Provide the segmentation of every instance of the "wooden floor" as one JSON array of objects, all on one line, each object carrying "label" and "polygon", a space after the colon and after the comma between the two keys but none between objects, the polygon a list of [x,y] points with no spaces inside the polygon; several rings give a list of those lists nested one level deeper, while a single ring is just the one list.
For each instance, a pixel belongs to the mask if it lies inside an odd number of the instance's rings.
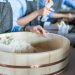
[{"label": "wooden floor", "polygon": [[75,75],[75,48],[71,48],[70,51],[71,49],[70,61],[69,60],[69,65],[62,74],[59,75]]}]

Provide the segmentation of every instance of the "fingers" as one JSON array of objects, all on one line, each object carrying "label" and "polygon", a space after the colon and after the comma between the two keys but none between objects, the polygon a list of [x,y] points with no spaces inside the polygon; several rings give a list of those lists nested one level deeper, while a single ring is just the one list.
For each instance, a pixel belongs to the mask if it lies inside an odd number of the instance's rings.
[{"label": "fingers", "polygon": [[40,26],[39,25],[37,30],[40,31],[38,32],[44,36],[48,35],[47,34],[47,31],[45,30]]},{"label": "fingers", "polygon": [[47,15],[52,11],[54,10],[51,8],[52,9],[45,7],[39,10],[38,11],[39,16],[43,16]]},{"label": "fingers", "polygon": [[30,32],[36,33],[37,34],[41,34],[41,32],[38,28],[38,26],[33,26],[30,28]]},{"label": "fingers", "polygon": [[55,10],[52,8],[45,7],[37,11],[38,12],[38,16],[43,16],[47,15],[51,12]]},{"label": "fingers", "polygon": [[53,6],[53,4],[54,4],[52,0],[47,0],[45,4],[45,6],[49,8]]},{"label": "fingers", "polygon": [[36,32],[37,30],[38,29],[34,26],[33,25],[30,29],[30,32]]},{"label": "fingers", "polygon": [[46,3],[54,2],[52,0],[46,0]]},{"label": "fingers", "polygon": [[46,33],[50,33],[46,30],[45,31]]},{"label": "fingers", "polygon": [[48,9],[53,12],[55,10],[52,8]]},{"label": "fingers", "polygon": [[42,16],[43,16],[47,15],[51,12],[49,8],[45,7],[43,10]]},{"label": "fingers", "polygon": [[48,0],[48,2],[54,2],[52,0]]},{"label": "fingers", "polygon": [[48,31],[44,30],[40,25],[36,26],[35,26],[30,29],[30,32],[35,32],[33,33],[39,34],[45,36],[47,35]]},{"label": "fingers", "polygon": [[73,19],[73,15],[70,13],[69,12],[68,17],[71,19]]},{"label": "fingers", "polygon": [[44,11],[43,9],[44,12],[43,13],[47,15],[48,14],[51,12],[54,12],[54,9],[52,8],[44,7]]}]

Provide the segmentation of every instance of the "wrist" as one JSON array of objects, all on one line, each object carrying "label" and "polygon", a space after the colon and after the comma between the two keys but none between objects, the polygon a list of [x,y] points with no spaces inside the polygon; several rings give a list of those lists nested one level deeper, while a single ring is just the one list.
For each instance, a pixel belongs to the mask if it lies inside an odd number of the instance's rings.
[{"label": "wrist", "polygon": [[26,26],[25,29],[25,31],[30,31],[31,27],[32,26]]},{"label": "wrist", "polygon": [[37,14],[38,16],[42,16],[41,12],[43,12],[41,10],[43,9],[39,9],[38,11],[37,9]]}]

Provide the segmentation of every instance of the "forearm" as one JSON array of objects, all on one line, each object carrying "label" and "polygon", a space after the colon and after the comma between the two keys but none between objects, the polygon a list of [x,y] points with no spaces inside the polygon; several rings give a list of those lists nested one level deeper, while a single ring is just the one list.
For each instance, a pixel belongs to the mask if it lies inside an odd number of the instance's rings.
[{"label": "forearm", "polygon": [[55,13],[52,15],[52,18],[68,18],[67,14]]},{"label": "forearm", "polygon": [[18,24],[23,26],[30,22],[34,19],[39,16],[38,11],[34,11],[34,12],[22,18],[17,21]]}]

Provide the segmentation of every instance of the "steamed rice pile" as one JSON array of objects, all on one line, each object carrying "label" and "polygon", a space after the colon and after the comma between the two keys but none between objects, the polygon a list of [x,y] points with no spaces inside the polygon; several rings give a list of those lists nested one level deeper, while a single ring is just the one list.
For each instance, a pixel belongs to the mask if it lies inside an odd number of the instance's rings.
[{"label": "steamed rice pile", "polygon": [[29,53],[34,52],[34,49],[30,44],[23,40],[16,40],[10,37],[3,37],[1,38],[0,39],[0,50],[3,51],[9,52],[22,53]]}]

